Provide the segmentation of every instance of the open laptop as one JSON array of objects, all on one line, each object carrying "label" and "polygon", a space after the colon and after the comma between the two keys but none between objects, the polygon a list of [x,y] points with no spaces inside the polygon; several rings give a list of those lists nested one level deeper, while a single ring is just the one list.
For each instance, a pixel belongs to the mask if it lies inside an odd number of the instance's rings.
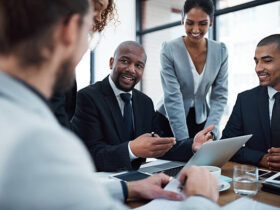
[{"label": "open laptop", "polygon": [[214,141],[204,143],[201,148],[197,151],[187,163],[171,161],[169,162],[153,166],[141,168],[139,170],[140,172],[148,174],[152,174],[156,173],[163,172],[168,175],[174,177],[178,175],[182,168],[186,168],[195,165],[200,166],[204,166],[208,165],[222,167],[253,135],[246,135],[242,136],[225,139]]}]

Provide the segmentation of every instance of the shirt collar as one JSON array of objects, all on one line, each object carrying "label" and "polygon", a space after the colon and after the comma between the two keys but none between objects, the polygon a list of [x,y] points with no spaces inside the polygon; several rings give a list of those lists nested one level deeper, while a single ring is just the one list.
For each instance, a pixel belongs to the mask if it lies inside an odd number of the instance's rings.
[{"label": "shirt collar", "polygon": [[109,75],[109,81],[111,88],[112,88],[114,93],[116,97],[120,95],[122,93],[130,93],[132,96],[132,91],[126,92],[117,88],[115,84],[111,78],[111,75]]},{"label": "shirt collar", "polygon": [[271,87],[272,86],[267,86],[268,93],[269,97],[269,99],[273,99],[274,96],[278,91]]},{"label": "shirt collar", "polygon": [[25,81],[13,76],[12,76],[13,78],[22,84],[28,89],[36,95],[50,108],[50,103],[48,99],[44,96],[36,89],[27,83]]}]

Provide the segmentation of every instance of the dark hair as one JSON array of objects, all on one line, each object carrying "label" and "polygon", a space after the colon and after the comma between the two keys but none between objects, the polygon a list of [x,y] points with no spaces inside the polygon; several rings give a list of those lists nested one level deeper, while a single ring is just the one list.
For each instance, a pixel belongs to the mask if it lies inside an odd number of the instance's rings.
[{"label": "dark hair", "polygon": [[89,9],[89,0],[11,0],[0,0],[0,55],[8,55],[12,54],[17,56],[22,65],[28,66],[29,65],[41,65],[46,59],[42,52],[42,49],[48,49],[51,53],[53,49],[53,32],[55,27],[60,23],[62,24],[67,22],[72,15],[77,14],[81,15],[80,24],[82,24],[82,19],[87,13]]},{"label": "dark hair", "polygon": [[[116,23],[115,17],[116,9],[116,7],[114,1],[115,0],[109,0],[107,8],[104,11],[101,15],[101,19],[102,19],[100,22],[96,23],[92,30],[94,32],[99,32],[103,31],[105,27],[111,20],[115,20]],[[95,0],[91,0],[93,1]]]},{"label": "dark hair", "polygon": [[214,15],[214,5],[212,0],[186,0],[184,4],[183,12],[182,17],[183,19],[187,13],[193,8],[200,8],[206,13],[209,15],[210,19],[212,19]]},{"label": "dark hair", "polygon": [[279,51],[280,49],[280,34],[275,34],[268,36],[262,39],[257,45],[257,47],[262,46],[263,46],[275,43],[276,45],[277,43],[277,47]]}]

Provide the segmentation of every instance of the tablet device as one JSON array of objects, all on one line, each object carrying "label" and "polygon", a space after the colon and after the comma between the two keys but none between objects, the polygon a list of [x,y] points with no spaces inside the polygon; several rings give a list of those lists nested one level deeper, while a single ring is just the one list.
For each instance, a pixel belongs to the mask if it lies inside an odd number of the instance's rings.
[{"label": "tablet device", "polygon": [[144,179],[150,176],[149,174],[144,173],[137,171],[129,171],[131,172],[126,172],[118,174],[112,175],[113,178],[115,178],[125,181],[135,181],[139,180]]},{"label": "tablet device", "polygon": [[276,174],[266,179],[265,181],[270,183],[279,184],[279,188],[280,186],[280,172],[277,172]]}]

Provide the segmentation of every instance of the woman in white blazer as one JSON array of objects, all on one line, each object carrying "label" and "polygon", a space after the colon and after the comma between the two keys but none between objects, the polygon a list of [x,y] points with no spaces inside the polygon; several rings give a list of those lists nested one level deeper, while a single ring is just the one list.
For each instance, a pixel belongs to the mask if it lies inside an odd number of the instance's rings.
[{"label": "woman in white blazer", "polygon": [[[168,42],[163,43],[161,54],[161,80],[164,93],[164,96],[157,106],[159,124],[165,131],[165,135],[174,135],[177,140],[181,140],[194,137],[197,132],[214,123],[215,127],[212,134],[214,138],[219,135],[218,130],[218,125],[227,102],[228,90],[228,56],[226,46],[222,43],[207,39],[205,36],[213,22],[214,6],[212,0],[186,0],[184,6],[183,11],[182,24],[184,24],[187,36],[183,36]],[[206,99],[209,92],[209,104]]]}]

